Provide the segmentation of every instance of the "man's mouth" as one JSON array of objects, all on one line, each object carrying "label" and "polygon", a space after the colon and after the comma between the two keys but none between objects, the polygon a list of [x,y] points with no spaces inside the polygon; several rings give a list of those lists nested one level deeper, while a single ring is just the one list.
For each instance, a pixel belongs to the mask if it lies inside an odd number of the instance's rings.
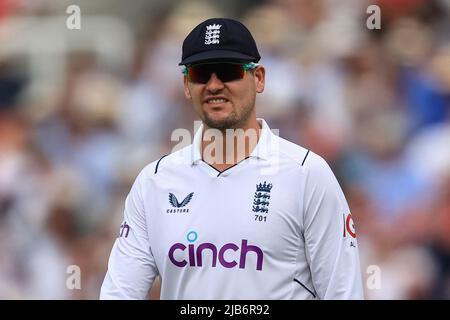
[{"label": "man's mouth", "polygon": [[228,100],[221,98],[219,99],[208,99],[207,102],[208,103],[212,104],[223,103],[227,102]]},{"label": "man's mouth", "polygon": [[205,103],[209,104],[210,105],[218,105],[223,104],[229,101],[227,98],[223,97],[213,97],[205,99]]}]

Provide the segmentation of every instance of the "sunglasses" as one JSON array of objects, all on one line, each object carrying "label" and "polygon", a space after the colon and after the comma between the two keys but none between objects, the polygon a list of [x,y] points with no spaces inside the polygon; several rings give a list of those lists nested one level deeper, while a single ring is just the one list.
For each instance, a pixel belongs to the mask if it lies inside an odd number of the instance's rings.
[{"label": "sunglasses", "polygon": [[244,77],[245,71],[253,70],[259,65],[252,62],[250,63],[241,64],[237,63],[207,63],[184,67],[183,73],[188,79],[191,83],[205,84],[208,82],[212,74],[215,73],[218,78],[223,82],[228,82],[242,79]]}]

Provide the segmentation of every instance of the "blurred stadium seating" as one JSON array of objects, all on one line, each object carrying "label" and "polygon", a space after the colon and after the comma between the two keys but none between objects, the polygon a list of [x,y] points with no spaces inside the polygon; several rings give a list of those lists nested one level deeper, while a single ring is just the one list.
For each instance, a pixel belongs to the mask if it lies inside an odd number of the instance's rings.
[{"label": "blurred stadium seating", "polygon": [[[182,41],[190,29],[204,19],[214,16],[239,18],[251,29],[258,43],[267,73],[267,90],[257,98],[258,116],[265,118],[271,127],[279,129],[281,135],[324,156],[335,172],[346,194],[358,231],[364,283],[368,279],[367,266],[376,265],[381,269],[381,287],[376,289],[365,287],[367,299],[450,299],[450,1],[446,0],[318,0],[228,1],[224,4],[218,1],[82,0],[78,1],[26,0],[0,0],[0,299],[96,299],[107,267],[107,259],[121,222],[124,199],[140,169],[174,147],[169,137],[175,128],[193,129],[195,114],[183,95],[179,63]],[[66,29],[66,7],[75,3],[81,7],[81,30]],[[366,8],[371,3],[381,7],[381,30],[368,30]],[[81,270],[81,290],[66,289],[68,265],[78,265]],[[159,287],[156,283],[149,296],[157,300]]]}]

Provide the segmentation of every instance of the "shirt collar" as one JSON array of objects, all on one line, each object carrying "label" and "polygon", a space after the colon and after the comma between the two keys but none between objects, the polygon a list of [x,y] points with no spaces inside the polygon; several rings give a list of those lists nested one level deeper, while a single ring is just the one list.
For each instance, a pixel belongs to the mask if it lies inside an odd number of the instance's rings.
[{"label": "shirt collar", "polygon": [[[265,120],[261,118],[257,118],[258,122],[261,126],[261,133],[257,144],[254,149],[250,155],[250,157],[257,158],[264,160],[269,160],[271,155],[272,155],[274,143],[274,135]],[[192,164],[195,164],[202,160],[201,150],[202,144],[202,140],[204,125],[202,124],[196,132],[194,136],[192,147]]]}]

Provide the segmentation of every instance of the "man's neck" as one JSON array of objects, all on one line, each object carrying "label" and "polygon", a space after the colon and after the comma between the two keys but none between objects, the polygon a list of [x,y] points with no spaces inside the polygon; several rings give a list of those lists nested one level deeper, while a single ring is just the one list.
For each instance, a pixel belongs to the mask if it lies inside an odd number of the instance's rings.
[{"label": "man's neck", "polygon": [[231,167],[250,156],[259,141],[261,126],[255,117],[243,126],[233,129],[220,130],[210,128],[205,124],[202,135],[202,159],[219,171],[223,171]]}]

